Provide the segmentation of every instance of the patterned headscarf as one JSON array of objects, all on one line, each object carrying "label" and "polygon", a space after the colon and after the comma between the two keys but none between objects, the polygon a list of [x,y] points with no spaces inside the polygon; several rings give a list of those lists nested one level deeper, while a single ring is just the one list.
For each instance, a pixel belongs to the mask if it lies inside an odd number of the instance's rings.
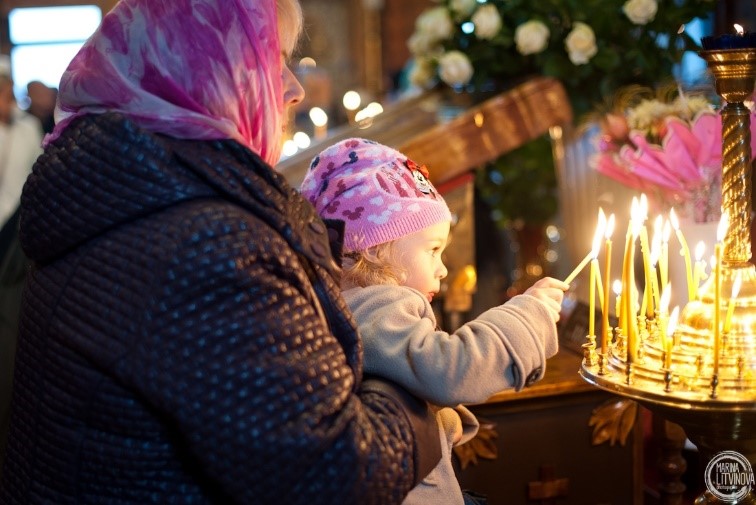
[{"label": "patterned headscarf", "polygon": [[46,144],[57,138],[73,118],[86,114],[118,111],[147,130],[185,139],[216,139],[233,138],[250,148],[272,165],[278,162],[280,155],[283,113],[281,54],[275,0],[120,0],[104,18],[100,26],[74,58],[61,78],[55,130],[44,140]]}]

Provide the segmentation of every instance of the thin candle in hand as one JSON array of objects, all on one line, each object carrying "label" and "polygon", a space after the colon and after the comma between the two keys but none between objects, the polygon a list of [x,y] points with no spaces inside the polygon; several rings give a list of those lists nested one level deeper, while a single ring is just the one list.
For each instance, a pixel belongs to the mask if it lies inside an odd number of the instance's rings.
[{"label": "thin candle in hand", "polygon": [[[598,255],[598,251],[594,251],[593,247],[573,271],[566,277],[564,281],[566,284],[570,284],[590,261],[596,256]],[[595,245],[595,237],[597,236],[600,238],[604,231],[604,228],[606,224],[606,219],[602,209],[600,209],[597,227],[594,236],[594,247]]]}]

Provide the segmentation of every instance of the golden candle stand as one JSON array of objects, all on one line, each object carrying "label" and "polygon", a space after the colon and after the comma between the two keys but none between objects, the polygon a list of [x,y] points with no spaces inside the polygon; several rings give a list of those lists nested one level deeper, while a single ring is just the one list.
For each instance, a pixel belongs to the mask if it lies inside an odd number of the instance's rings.
[{"label": "golden candle stand", "polygon": [[[707,463],[704,477],[708,490],[696,499],[695,504],[756,504],[756,495],[751,486],[738,480],[743,474],[735,475],[735,485],[728,490],[723,482],[714,483],[725,487],[712,491],[711,472],[733,470],[735,466],[714,468],[715,458],[725,451],[734,451],[747,458],[752,468],[756,466],[756,270],[750,262],[751,186],[750,113],[743,102],[752,96],[756,74],[756,48],[742,49],[708,49],[700,52],[714,76],[717,94],[727,102],[721,113],[723,123],[722,210],[729,215],[730,225],[724,240],[721,274],[720,307],[715,307],[715,275],[711,275],[699,292],[699,296],[684,307],[673,338],[670,367],[665,367],[665,350],[659,328],[664,321],[641,319],[637,356],[628,364],[626,339],[619,328],[614,330],[614,338],[608,349],[596,349],[594,336],[589,337],[580,373],[585,380],[600,388],[637,401],[655,413],[681,426]],[[735,301],[730,330],[715,343],[714,320],[724,321],[733,284],[739,275],[743,284]],[[713,359],[717,346],[720,354],[718,360]]]}]

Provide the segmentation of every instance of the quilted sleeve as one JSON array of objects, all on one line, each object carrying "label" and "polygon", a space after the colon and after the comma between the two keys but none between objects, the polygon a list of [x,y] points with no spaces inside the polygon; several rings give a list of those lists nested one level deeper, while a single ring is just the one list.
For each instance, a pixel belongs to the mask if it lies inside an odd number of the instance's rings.
[{"label": "quilted sleeve", "polygon": [[165,260],[166,268],[156,278],[156,298],[149,303],[146,330],[119,372],[134,382],[159,412],[167,416],[201,470],[220,485],[234,503],[341,504],[399,503],[414,484],[415,447],[410,423],[400,405],[382,390],[357,391],[358,381],[338,337],[330,333],[310,301],[310,286],[295,256],[284,241],[261,223],[240,212],[238,216],[223,216],[221,229],[218,217],[185,223],[184,239]]}]

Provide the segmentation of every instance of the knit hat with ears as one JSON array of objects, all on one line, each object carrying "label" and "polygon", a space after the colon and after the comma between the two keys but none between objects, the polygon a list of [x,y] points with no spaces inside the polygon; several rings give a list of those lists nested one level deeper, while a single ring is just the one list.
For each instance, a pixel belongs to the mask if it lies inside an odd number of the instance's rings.
[{"label": "knit hat with ears", "polygon": [[351,138],[340,142],[326,149],[314,158],[300,188],[303,196],[309,200],[323,219],[336,219],[345,221],[344,252],[362,251],[374,246],[401,238],[438,223],[451,221],[451,213],[446,203],[428,179],[427,169],[417,164],[396,150],[372,141],[358,138]]}]

